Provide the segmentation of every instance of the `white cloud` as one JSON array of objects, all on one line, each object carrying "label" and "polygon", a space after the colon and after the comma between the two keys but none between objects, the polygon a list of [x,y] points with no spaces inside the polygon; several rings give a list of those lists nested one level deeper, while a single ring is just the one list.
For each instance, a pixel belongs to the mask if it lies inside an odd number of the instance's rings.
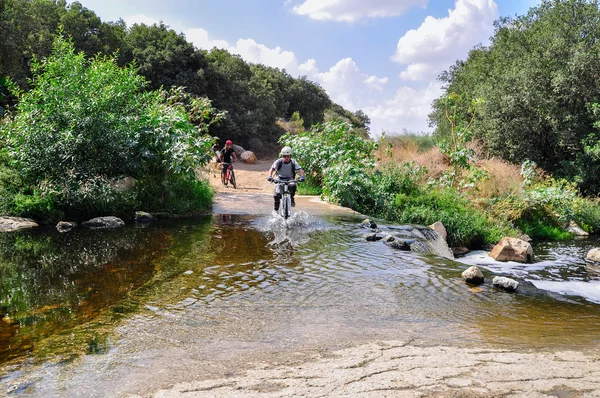
[{"label": "white cloud", "polygon": [[270,48],[262,44],[258,44],[252,39],[239,39],[235,45],[231,46],[227,41],[211,39],[207,31],[200,28],[188,29],[184,31],[186,38],[194,44],[198,48],[209,50],[215,47],[225,49],[234,54],[239,54],[245,61],[253,63],[260,63],[269,66],[284,69],[291,73],[296,73],[298,70],[298,60],[293,52],[283,50],[279,47],[274,48]]},{"label": "white cloud", "polygon": [[431,103],[442,94],[442,86],[437,82],[431,82],[428,86],[422,89],[415,89],[407,87],[402,87],[397,90],[393,98],[385,100],[374,106],[368,107],[362,110],[371,118],[371,130],[373,134],[380,134],[382,130],[395,132],[399,132],[404,129],[414,132],[428,131],[427,122],[427,117],[431,110]]},{"label": "white cloud", "polygon": [[413,81],[425,81],[429,80],[437,75],[440,71],[434,66],[430,64],[424,63],[414,63],[409,65],[405,70],[401,72],[399,76],[402,80]]},{"label": "white cloud", "polygon": [[207,31],[201,28],[192,28],[184,31],[187,40],[191,42],[198,48],[207,49],[211,49],[215,47],[220,48],[228,48],[229,44],[223,40],[213,40],[209,39],[209,36]]},{"label": "white cloud", "polygon": [[344,58],[338,62],[327,71],[320,72],[314,59],[310,59],[299,66],[298,71],[302,74],[322,85],[333,101],[353,111],[363,108],[369,105],[372,91],[380,92],[388,82],[388,77],[380,78],[376,76],[371,76],[361,71],[355,62],[352,58]]},{"label": "white cloud", "polygon": [[423,7],[427,5],[428,0],[371,0],[367,1],[363,0],[304,0],[303,4],[293,7],[293,11],[300,15],[306,15],[315,20],[331,20],[349,22],[354,22],[360,19],[369,18],[379,18],[397,16],[402,14],[412,7],[417,6]]},{"label": "white cloud", "polygon": [[246,61],[254,63],[261,63],[269,66],[287,70],[293,73],[297,71],[298,65],[297,59],[294,53],[289,51],[283,51],[280,47],[272,48],[257,43],[251,39],[240,39],[234,47],[230,48],[231,52],[241,55]]},{"label": "white cloud", "polygon": [[149,25],[158,24],[161,22],[160,21],[144,15],[142,14],[138,14],[136,15],[124,18],[125,23],[130,27],[134,25],[135,24],[142,24]]},{"label": "white cloud", "polygon": [[405,71],[401,73],[400,77],[405,80],[420,80],[425,81],[435,78],[442,70],[446,69],[458,59],[465,58],[471,48],[493,34],[493,22],[498,18],[498,9],[496,3],[492,0],[456,0],[455,9],[448,11],[448,16],[443,18],[435,18],[428,16],[418,29],[409,31],[399,39],[396,52],[392,59],[398,63],[408,65]]},{"label": "white cloud", "polygon": [[363,83],[368,87],[373,90],[381,92],[386,84],[387,84],[389,80],[387,77],[381,78],[379,78],[375,76],[370,76],[364,80]]}]

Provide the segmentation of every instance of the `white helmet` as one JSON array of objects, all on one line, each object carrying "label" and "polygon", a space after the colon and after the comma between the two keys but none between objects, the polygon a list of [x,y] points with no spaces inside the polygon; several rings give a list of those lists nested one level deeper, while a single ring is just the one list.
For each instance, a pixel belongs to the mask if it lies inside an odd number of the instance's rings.
[{"label": "white helmet", "polygon": [[282,148],[280,155],[281,156],[287,155],[288,156],[292,156],[292,148],[288,146],[286,146]]}]

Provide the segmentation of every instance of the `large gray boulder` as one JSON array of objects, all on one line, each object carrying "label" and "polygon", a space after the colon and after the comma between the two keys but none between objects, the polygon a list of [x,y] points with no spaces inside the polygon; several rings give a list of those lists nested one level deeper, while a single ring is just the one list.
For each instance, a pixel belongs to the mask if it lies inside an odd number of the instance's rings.
[{"label": "large gray boulder", "polygon": [[581,237],[585,236],[589,236],[589,233],[588,233],[579,227],[574,221],[570,221],[570,222],[566,230],[575,236],[579,236]]},{"label": "large gray boulder", "polygon": [[600,248],[592,248],[587,254],[587,260],[600,263]]},{"label": "large gray boulder", "polygon": [[33,220],[28,218],[14,217],[4,216],[0,216],[0,232],[5,232],[14,231],[38,227],[38,224]]},{"label": "large gray boulder", "polygon": [[507,237],[501,239],[499,243],[493,248],[489,255],[497,261],[505,262],[510,261],[525,263],[532,262],[533,260],[533,250],[531,244],[520,239]]},{"label": "large gray boulder", "polygon": [[98,217],[87,221],[82,223],[82,226],[92,229],[103,229],[116,228],[123,227],[125,224],[120,218],[112,216],[108,216],[104,217]]},{"label": "large gray boulder", "polygon": [[243,151],[245,152],[241,153],[240,157],[242,161],[248,164],[252,164],[256,163],[257,159],[255,155],[252,151]]},{"label": "large gray boulder", "polygon": [[246,151],[244,148],[239,145],[233,144],[232,147],[237,157],[241,157],[242,153]]}]

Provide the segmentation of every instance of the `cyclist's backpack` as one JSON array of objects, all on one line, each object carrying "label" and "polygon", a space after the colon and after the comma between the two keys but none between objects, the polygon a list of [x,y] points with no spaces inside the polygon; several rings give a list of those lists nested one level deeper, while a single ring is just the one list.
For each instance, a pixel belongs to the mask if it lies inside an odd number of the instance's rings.
[{"label": "cyclist's backpack", "polygon": [[[296,170],[293,159],[292,161],[291,159],[292,169],[292,178],[295,179],[296,174]],[[278,173],[284,163],[283,159],[278,159],[277,170]]]}]

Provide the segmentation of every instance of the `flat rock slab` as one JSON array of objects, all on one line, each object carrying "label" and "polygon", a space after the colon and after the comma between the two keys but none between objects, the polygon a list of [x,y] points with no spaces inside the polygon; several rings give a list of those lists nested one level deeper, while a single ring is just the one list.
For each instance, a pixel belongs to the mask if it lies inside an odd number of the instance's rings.
[{"label": "flat rock slab", "polygon": [[0,216],[0,232],[5,232],[14,231],[31,228],[38,227],[38,224],[34,220],[26,218],[16,217]]},{"label": "flat rock slab", "polygon": [[402,342],[381,342],[362,345],[326,354],[307,363],[276,366],[261,364],[244,372],[219,379],[206,379],[177,384],[167,390],[155,391],[151,396],[156,398],[245,397],[277,398],[286,397],[365,397],[373,398],[396,397],[511,397],[585,396],[596,397],[600,395],[599,368],[596,353],[589,356],[567,351],[562,352],[524,353],[498,349],[412,346]]}]

